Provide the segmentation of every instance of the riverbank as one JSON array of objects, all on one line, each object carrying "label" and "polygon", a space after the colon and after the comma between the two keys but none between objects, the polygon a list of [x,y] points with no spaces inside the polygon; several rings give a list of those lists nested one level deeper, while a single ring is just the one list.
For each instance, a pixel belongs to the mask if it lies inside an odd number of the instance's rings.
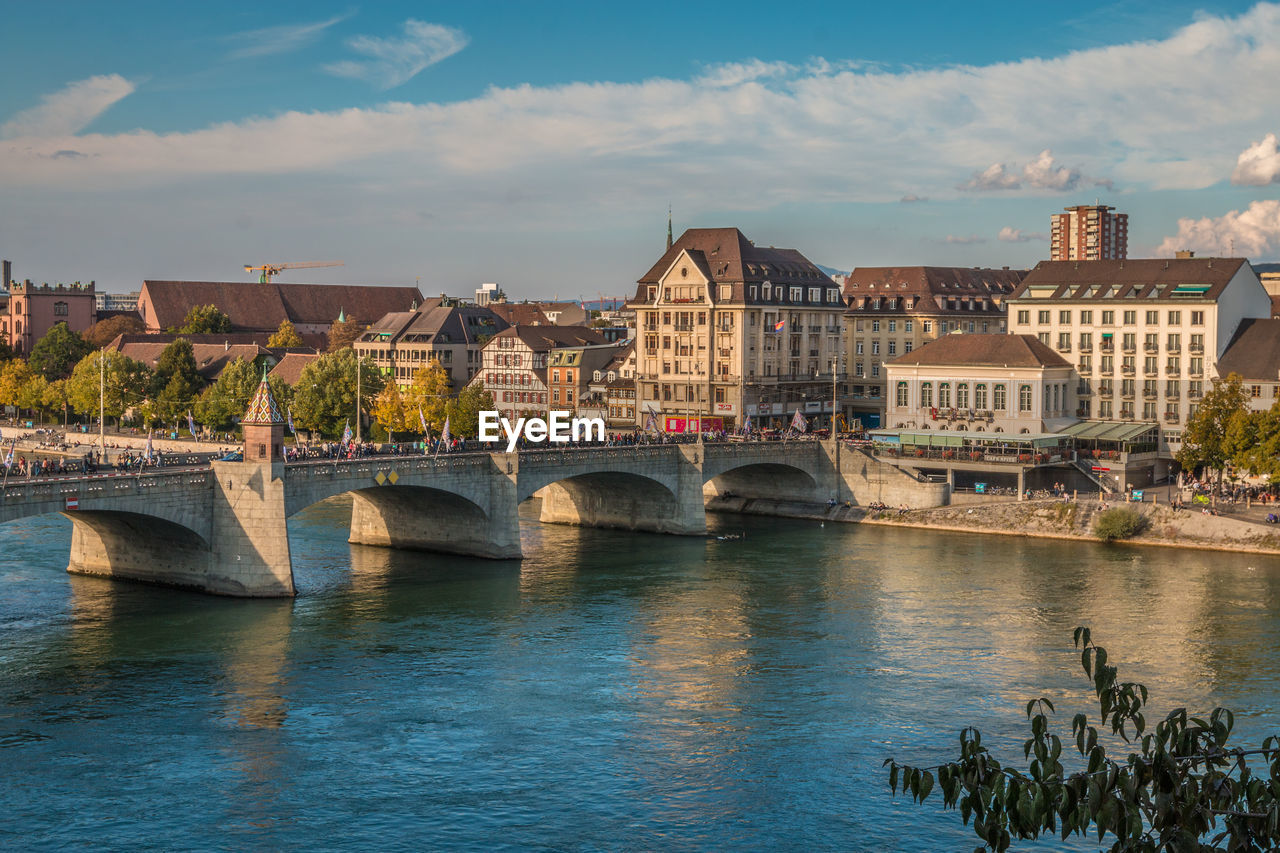
[{"label": "riverbank", "polygon": [[[1018,501],[1012,500],[925,509],[872,511],[862,507],[833,506],[762,499],[713,497],[706,505],[709,511],[802,518],[827,521],[974,533],[1098,542],[1091,529],[1098,514],[1116,503],[1101,504],[1095,500],[1066,501],[1058,500]],[[1130,504],[1148,519],[1145,533],[1124,542],[1130,544],[1280,555],[1280,529],[1220,516],[1207,516],[1196,510],[1175,510],[1166,505]]]},{"label": "riverbank", "polygon": [[[99,446],[99,436],[96,432],[82,433],[72,430],[65,431],[55,428],[51,432],[37,433],[34,428],[0,426],[0,440],[6,445],[17,438],[17,452],[38,453],[43,455],[81,458],[91,450],[97,450]],[[223,449],[234,449],[240,445],[235,442],[197,441],[186,439],[175,440],[153,436],[153,449],[165,453],[208,453]],[[105,438],[109,457],[114,457],[113,451],[140,451],[146,449],[147,435],[120,434],[108,433]],[[65,441],[67,447],[40,445],[55,440]]]}]

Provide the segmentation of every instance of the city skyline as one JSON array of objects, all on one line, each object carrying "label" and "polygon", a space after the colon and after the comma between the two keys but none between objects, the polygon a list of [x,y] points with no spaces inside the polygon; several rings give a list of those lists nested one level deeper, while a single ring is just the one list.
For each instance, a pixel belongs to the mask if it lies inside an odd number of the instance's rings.
[{"label": "city skyline", "polygon": [[739,227],[756,241],[799,248],[809,259],[836,268],[914,264],[1029,266],[1048,256],[1049,217],[1067,206],[1100,201],[1130,215],[1130,257],[1169,256],[1180,247],[1265,261],[1280,258],[1279,96],[1266,84],[1280,69],[1280,57],[1266,47],[1280,36],[1280,4],[1171,4],[1156,13],[1130,4],[1085,4],[1071,21],[1014,13],[1012,5],[965,10],[941,6],[904,26],[889,10],[654,6],[643,19],[584,5],[486,10],[393,2],[370,9],[321,3],[197,11],[139,4],[118,8],[105,23],[42,8],[13,9],[12,83],[0,95],[0,173],[10,191],[1,222],[17,278],[96,281],[107,291],[138,289],[143,279],[245,280],[242,264],[343,258],[346,267],[296,274],[290,281],[420,284],[424,292],[469,293],[483,281],[499,281],[512,297],[627,295],[662,243],[670,204],[678,233],[686,227]]}]

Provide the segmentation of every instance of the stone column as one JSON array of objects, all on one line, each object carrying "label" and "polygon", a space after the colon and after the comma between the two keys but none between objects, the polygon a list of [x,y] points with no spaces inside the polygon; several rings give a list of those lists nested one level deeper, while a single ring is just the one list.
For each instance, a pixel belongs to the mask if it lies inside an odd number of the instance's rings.
[{"label": "stone column", "polygon": [[251,597],[282,597],[295,595],[288,539],[282,461],[212,462],[213,477],[212,551],[209,578],[212,591],[227,595]]}]

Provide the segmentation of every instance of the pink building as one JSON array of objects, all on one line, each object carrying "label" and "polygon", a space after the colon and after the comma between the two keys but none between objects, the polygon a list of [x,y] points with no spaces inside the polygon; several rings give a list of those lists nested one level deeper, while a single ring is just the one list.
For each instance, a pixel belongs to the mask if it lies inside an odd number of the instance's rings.
[{"label": "pink building", "polygon": [[9,282],[8,304],[0,309],[0,339],[6,340],[14,350],[20,353],[29,353],[34,345],[57,323],[66,322],[72,331],[83,332],[96,321],[95,282],[49,285],[36,285],[27,280]]}]

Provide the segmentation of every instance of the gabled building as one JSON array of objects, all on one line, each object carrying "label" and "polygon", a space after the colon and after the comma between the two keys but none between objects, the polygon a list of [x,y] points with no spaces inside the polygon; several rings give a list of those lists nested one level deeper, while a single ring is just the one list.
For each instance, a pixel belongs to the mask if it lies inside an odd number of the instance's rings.
[{"label": "gabled building", "polygon": [[841,335],[844,306],[837,284],[797,250],[758,247],[735,228],[687,229],[638,281],[637,291],[627,307],[637,312],[637,419],[642,423],[652,412],[664,430],[688,430],[687,418],[700,419],[705,429],[737,429],[748,416],[758,426],[785,425],[797,410],[808,412],[811,420],[830,419],[833,369],[843,379]]},{"label": "gabled building", "polygon": [[598,345],[563,347],[552,350],[548,363],[548,386],[551,394],[550,409],[568,411],[576,413],[585,407],[592,409],[592,414],[583,413],[583,416],[603,416],[604,394],[594,395],[589,393],[589,385],[618,354],[619,346],[613,342]]},{"label": "gabled building", "polygon": [[885,363],[955,331],[972,334],[998,334],[1006,331],[1004,300],[1014,292],[1026,274],[1026,270],[913,266],[909,267],[858,267],[845,278],[843,291],[848,307],[846,313],[845,359],[849,374],[851,412],[867,426],[878,426],[886,405]]},{"label": "gabled building", "polygon": [[1215,376],[1224,379],[1233,374],[1241,377],[1250,408],[1255,411],[1266,411],[1280,401],[1280,319],[1245,319],[1240,324],[1216,366]]},{"label": "gabled building", "polygon": [[433,361],[439,362],[449,374],[453,389],[461,389],[474,377],[481,364],[481,350],[490,339],[508,327],[508,323],[487,307],[442,305],[437,302],[413,311],[388,313],[376,321],[352,346],[358,354],[371,360],[390,379],[406,387],[418,369]]},{"label": "gabled building", "polygon": [[559,407],[551,405],[548,378],[548,364],[552,352],[558,348],[598,345],[606,343],[600,333],[585,327],[537,326],[510,326],[491,338],[481,351],[482,365],[470,384],[490,392],[500,414],[514,422],[515,418],[532,416],[545,417],[550,409]]}]

